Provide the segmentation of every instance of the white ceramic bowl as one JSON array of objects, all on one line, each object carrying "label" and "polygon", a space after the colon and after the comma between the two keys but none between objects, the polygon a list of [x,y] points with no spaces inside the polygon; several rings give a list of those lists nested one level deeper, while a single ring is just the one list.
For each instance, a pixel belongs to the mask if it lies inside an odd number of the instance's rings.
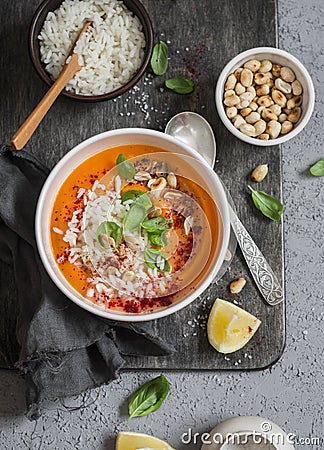
[{"label": "white ceramic bowl", "polygon": [[[268,47],[260,47],[247,50],[241,53],[234,58],[225,66],[218,79],[216,87],[215,96],[216,105],[218,113],[222,121],[229,131],[237,137],[242,140],[253,145],[266,146],[278,145],[291,139],[297,135],[307,124],[313,112],[315,99],[314,87],[310,75],[302,63],[298,59],[287,52],[276,48]],[[295,73],[296,77],[302,85],[303,89],[303,102],[301,106],[302,110],[301,117],[299,121],[290,132],[275,139],[263,140],[247,136],[235,128],[231,120],[226,116],[225,107],[223,103],[224,87],[226,81],[229,74],[233,72],[238,68],[243,66],[245,62],[254,59],[262,60],[267,59],[274,63],[290,67]]]},{"label": "white ceramic bowl", "polygon": [[[241,416],[228,419],[218,424],[208,435],[208,445],[205,441],[200,450],[236,450],[250,448],[261,450],[294,450],[292,443],[294,435],[290,434],[288,435],[276,424],[268,419],[265,419],[259,416]],[[247,446],[247,440],[250,436],[250,447]]]},{"label": "white ceramic bowl", "polygon": [[[173,313],[188,305],[194,300],[206,289],[216,276],[224,260],[229,241],[230,229],[230,223],[227,199],[221,182],[215,173],[197,152],[185,144],[163,133],[151,130],[135,128],[129,128],[110,131],[92,137],[81,143],[64,156],[51,172],[44,185],[38,201],[35,225],[37,244],[42,261],[49,275],[60,290],[69,298],[83,308],[97,315],[114,320],[131,322],[153,320]],[[205,181],[217,205],[220,216],[220,237],[215,254],[206,274],[193,292],[186,294],[175,303],[164,309],[144,314],[131,314],[106,310],[95,305],[78,293],[67,281],[58,268],[56,261],[51,248],[50,237],[50,217],[54,201],[58,191],[64,181],[73,170],[92,155],[108,148],[128,144],[141,144],[159,147],[177,153],[192,157],[200,161],[199,168],[200,174]]]}]

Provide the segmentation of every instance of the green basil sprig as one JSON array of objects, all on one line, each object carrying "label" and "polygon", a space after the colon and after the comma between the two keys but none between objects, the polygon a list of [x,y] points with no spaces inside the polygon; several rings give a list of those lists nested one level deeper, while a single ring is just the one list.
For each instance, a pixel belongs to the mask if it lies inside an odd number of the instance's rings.
[{"label": "green basil sprig", "polygon": [[248,187],[252,193],[252,198],[253,202],[257,209],[259,209],[265,216],[274,221],[278,221],[281,217],[284,209],[283,204],[279,200],[272,196],[262,191],[256,191],[249,186]]},{"label": "green basil sprig", "polygon": [[123,226],[125,231],[133,232],[135,231],[139,231],[142,223],[146,216],[146,211],[142,206],[135,203],[126,214],[124,217],[123,222]]},{"label": "green basil sprig", "polygon": [[157,44],[154,47],[151,59],[151,65],[153,72],[157,75],[162,75],[166,72],[168,65],[168,47],[163,41],[159,41],[161,42]]},{"label": "green basil sprig", "polygon": [[134,417],[142,417],[147,415],[159,409],[161,405],[165,399],[170,389],[170,385],[168,381],[163,374],[143,385],[140,389],[136,391],[132,397],[128,406],[129,416],[128,422]]},{"label": "green basil sprig", "polygon": [[151,269],[155,269],[155,268],[160,272],[170,272],[170,265],[167,259],[162,252],[154,248],[149,248],[144,251],[144,259],[146,263]]},{"label": "green basil sprig", "polygon": [[138,197],[131,206],[131,209],[135,204],[143,207],[147,213],[149,209],[153,206],[151,201],[148,195],[144,193],[144,194]]},{"label": "green basil sprig", "polygon": [[121,195],[121,202],[123,203],[129,200],[133,200],[134,201],[139,197],[145,193],[142,191],[134,190],[130,190],[125,192]]},{"label": "green basil sprig", "polygon": [[121,228],[116,223],[109,221],[105,221],[100,224],[97,230],[96,235],[97,240],[99,244],[102,249],[108,248],[110,246],[107,238],[110,237],[114,240],[116,246],[117,246],[122,242],[123,238],[123,234]]},{"label": "green basil sprig", "polygon": [[127,159],[123,154],[119,154],[116,161],[116,167],[119,175],[120,175],[127,179],[133,179],[135,174],[136,174],[136,170],[134,166]]},{"label": "green basil sprig", "polygon": [[166,231],[161,232],[163,233],[148,233],[148,238],[150,242],[154,245],[159,246],[166,246],[168,245],[168,241],[166,235]]},{"label": "green basil sprig", "polygon": [[149,233],[156,233],[165,231],[171,228],[172,226],[172,220],[164,217],[157,217],[150,219],[146,220],[142,223],[142,227]]},{"label": "green basil sprig", "polygon": [[320,160],[316,162],[312,167],[311,165],[310,172],[312,175],[317,177],[324,176],[324,159],[320,159]]},{"label": "green basil sprig", "polygon": [[165,81],[165,84],[167,88],[179,94],[189,94],[193,92],[194,88],[194,82],[188,79],[179,77],[181,78],[173,78]]},{"label": "green basil sprig", "polygon": [[148,195],[144,193],[144,194],[139,196],[131,205],[129,210],[126,214],[123,220],[123,224],[124,230],[130,232],[139,231],[142,224],[147,214],[147,211],[152,207],[152,203]]}]

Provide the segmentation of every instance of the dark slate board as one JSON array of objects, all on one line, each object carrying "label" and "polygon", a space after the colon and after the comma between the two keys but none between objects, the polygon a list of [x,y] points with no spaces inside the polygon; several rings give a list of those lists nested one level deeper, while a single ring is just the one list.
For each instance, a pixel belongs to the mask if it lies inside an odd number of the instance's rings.
[{"label": "dark slate board", "polygon": [[[143,0],[152,18],[156,40],[170,41],[170,63],[167,77],[184,76],[196,80],[197,89],[191,96],[180,96],[163,89],[164,77],[154,77],[149,73],[138,84],[139,91],[126,94],[114,101],[96,104],[85,104],[60,97],[29,142],[28,148],[50,167],[79,142],[99,132],[122,127],[144,127],[163,130],[169,118],[180,111],[189,110],[202,114],[211,124],[215,132],[218,146],[216,170],[233,196],[239,216],[283,283],[283,224],[270,222],[255,210],[246,188],[251,170],[258,164],[268,163],[270,171],[261,188],[281,198],[281,152],[278,146],[264,148],[248,145],[230,135],[218,118],[214,102],[214,90],[217,78],[224,64],[239,52],[257,46],[277,46],[276,1],[226,0],[160,0]],[[265,368],[280,357],[285,342],[285,312],[284,303],[272,308],[265,304],[256,288],[238,248],[230,269],[219,283],[211,286],[204,295],[184,310],[155,323],[157,334],[171,340],[178,352],[168,358],[127,358],[125,368],[188,369],[246,369]],[[7,142],[46,91],[46,87],[38,78],[29,59],[27,44],[28,26],[39,1],[13,2],[9,0],[1,0],[1,40],[2,44],[0,72],[1,100],[1,138]],[[212,349],[206,338],[206,318],[214,299],[218,297],[235,301],[263,321],[256,336],[244,349],[226,358]],[[15,337],[15,319],[17,315],[15,284],[11,267],[0,264],[0,366],[10,368],[17,358],[18,348]],[[231,296],[228,290],[229,281],[240,274],[248,279],[247,285],[240,295]]]}]

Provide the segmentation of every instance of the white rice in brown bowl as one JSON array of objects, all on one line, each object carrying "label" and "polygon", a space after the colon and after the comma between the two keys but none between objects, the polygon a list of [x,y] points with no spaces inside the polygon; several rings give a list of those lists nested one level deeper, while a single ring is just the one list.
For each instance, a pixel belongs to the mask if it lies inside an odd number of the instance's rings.
[{"label": "white rice in brown bowl", "polygon": [[83,67],[67,85],[65,89],[70,92],[81,95],[89,96],[106,94],[123,86],[131,79],[138,70],[143,62],[146,43],[142,25],[138,17],[128,10],[122,1],[114,0],[65,0],[57,10],[48,13],[42,29],[38,37],[40,45],[40,54],[46,70],[54,81],[58,77],[67,58],[72,45],[86,21],[91,21],[92,25],[85,33],[74,50],[79,56],[79,64]]}]

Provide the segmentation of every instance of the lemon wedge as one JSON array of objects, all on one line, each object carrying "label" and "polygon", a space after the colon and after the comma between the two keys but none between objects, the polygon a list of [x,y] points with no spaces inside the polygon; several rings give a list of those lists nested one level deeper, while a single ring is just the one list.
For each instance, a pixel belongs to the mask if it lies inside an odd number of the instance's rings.
[{"label": "lemon wedge", "polygon": [[261,321],[251,314],[246,311],[227,301],[217,298],[215,301],[210,313],[207,325],[207,331],[209,342],[218,352],[226,354],[235,352],[245,346],[256,332],[261,323]]},{"label": "lemon wedge", "polygon": [[175,450],[165,442],[155,437],[145,434],[134,432],[119,432],[117,437],[116,446],[116,450]]}]

